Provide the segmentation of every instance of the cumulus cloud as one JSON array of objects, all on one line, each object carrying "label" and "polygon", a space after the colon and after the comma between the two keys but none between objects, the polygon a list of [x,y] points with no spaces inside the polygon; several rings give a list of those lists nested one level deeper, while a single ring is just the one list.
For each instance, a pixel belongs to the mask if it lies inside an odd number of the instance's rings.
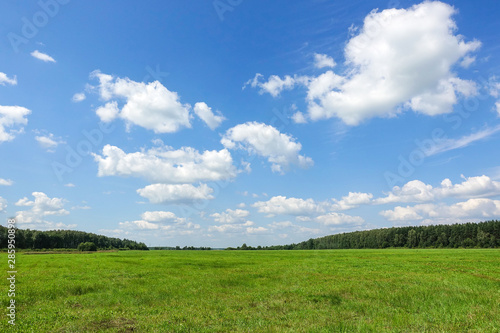
[{"label": "cumulus cloud", "polygon": [[17,77],[15,76],[11,78],[8,77],[6,73],[0,72],[0,85],[4,85],[3,86],[6,84],[11,85],[17,85]]},{"label": "cumulus cloud", "polygon": [[289,169],[290,165],[295,164],[302,168],[307,168],[312,166],[313,162],[311,158],[298,154],[302,148],[300,143],[296,142],[294,138],[286,134],[280,133],[277,129],[272,126],[261,123],[253,122],[248,122],[236,126],[228,130],[223,137],[221,142],[226,148],[233,149],[242,149],[260,156],[266,157],[271,164],[272,171],[282,173]]},{"label": "cumulus cloud", "polygon": [[350,209],[366,204],[370,204],[373,197],[372,193],[350,192],[347,196],[342,196],[341,200],[333,199],[333,203],[331,207],[332,210],[346,210]]},{"label": "cumulus cloud", "polygon": [[225,117],[219,112],[221,111],[217,111],[217,115],[215,115],[212,111],[212,110],[207,104],[203,102],[200,102],[195,104],[194,109],[195,114],[202,120],[204,121],[211,130],[215,130],[225,119]]},{"label": "cumulus cloud", "polygon": [[[99,81],[98,89],[102,100],[109,102],[104,106],[99,108],[95,111],[103,122],[110,122],[117,118],[123,119],[126,123],[128,129],[132,125],[140,126],[147,129],[152,130],[156,133],[169,133],[176,132],[181,129],[191,127],[190,120],[189,104],[182,104],[177,93],[169,90],[158,81],[147,83],[133,81],[128,78],[121,78],[95,71],[91,75],[91,77],[96,77]],[[120,108],[118,103],[123,106]]]},{"label": "cumulus cloud", "polygon": [[[490,95],[496,98],[500,97],[500,82],[497,81],[497,77],[492,77],[490,78],[489,89]],[[498,116],[500,116],[500,100],[498,100],[495,104],[495,108],[497,113],[498,113]]]},{"label": "cumulus cloud", "polygon": [[177,217],[175,213],[168,211],[145,211],[141,216],[142,219],[146,221],[153,222],[172,223],[172,222],[176,223],[186,221],[184,220],[186,219]]},{"label": "cumulus cloud", "polygon": [[470,220],[475,220],[495,218],[500,215],[500,200],[495,200],[484,198],[475,198],[449,205],[442,203],[438,204],[430,203],[403,207],[399,206],[391,210],[386,210],[379,213],[389,221],[416,221],[421,220],[423,224],[431,224],[449,223],[450,221],[459,222],[464,222]]},{"label": "cumulus cloud", "polygon": [[327,225],[331,225],[354,224],[362,224],[365,222],[364,219],[358,216],[352,216],[341,213],[331,212],[331,213],[324,215],[319,216],[315,218],[315,221],[319,222],[320,224]]},{"label": "cumulus cloud", "polygon": [[441,186],[434,188],[432,185],[426,184],[419,180],[414,180],[407,183],[401,187],[395,185],[391,192],[387,193],[386,197],[378,198],[373,201],[374,204],[382,204],[402,202],[427,202],[435,200],[453,197],[460,198],[473,198],[490,197],[500,195],[500,182],[492,180],[490,177],[483,175],[481,176],[465,178],[463,182],[458,184],[453,184],[450,179],[445,179],[441,182]]},{"label": "cumulus cloud", "polygon": [[128,154],[116,146],[107,145],[103,147],[102,156],[94,153],[94,158],[98,165],[98,176],[119,176],[128,177],[128,176],[144,178],[154,183],[176,184],[191,183],[202,181],[213,181],[230,179],[236,176],[237,172],[236,168],[233,164],[232,157],[227,149],[223,149],[219,151],[205,151],[201,153],[194,149],[189,147],[185,147],[175,150],[170,147],[163,146],[152,148],[146,151],[142,151]]},{"label": "cumulus cloud", "polygon": [[102,106],[100,106],[96,109],[96,113],[99,117],[101,121],[106,122],[110,122],[116,119],[119,115],[120,112],[117,101],[111,101]]},{"label": "cumulus cloud", "polygon": [[72,98],[72,101],[76,103],[80,102],[86,99],[86,95],[83,93],[75,93]]},{"label": "cumulus cloud", "polygon": [[[28,121],[26,117],[32,112],[28,109],[23,107],[17,106],[0,106],[0,143],[13,140],[17,134],[22,132],[24,128],[20,125],[26,125]],[[19,129],[15,129],[7,130],[7,129],[12,127],[17,128]]]},{"label": "cumulus cloud", "polygon": [[11,186],[14,182],[12,180],[8,179],[6,179],[0,178],[0,186]]},{"label": "cumulus cloud", "polygon": [[[268,224],[269,229],[273,231],[277,231],[290,230],[295,234],[308,235],[308,234],[313,235],[317,235],[322,233],[322,231],[321,230],[317,228],[313,228],[305,227],[301,225],[293,224],[292,222],[288,221],[283,221],[281,222],[273,222],[270,224]],[[284,236],[287,234],[280,234]]]},{"label": "cumulus cloud", "polygon": [[5,210],[7,207],[7,200],[3,199],[5,198],[0,197],[0,213],[6,212],[5,211]]},{"label": "cumulus cloud", "polygon": [[[375,10],[366,16],[358,34],[349,39],[344,49],[346,70],[344,75],[338,75],[330,70],[315,78],[309,77],[285,76],[283,79],[273,74],[267,82],[261,82],[262,75],[258,74],[246,84],[260,88],[260,93],[266,92],[276,97],[285,89],[291,89],[298,84],[307,86],[308,117],[313,120],[325,119],[335,117],[350,125],[356,125],[369,118],[394,116],[406,109],[432,116],[451,112],[459,97],[469,97],[477,94],[477,88],[474,82],[459,78],[452,70],[459,65],[466,67],[473,62],[474,56],[470,54],[477,50],[482,44],[476,40],[467,42],[462,35],[457,34],[457,26],[452,18],[456,11],[452,6],[438,1],[427,1],[407,9],[388,9],[381,12]],[[321,55],[317,58],[327,61],[327,56]]]},{"label": "cumulus cloud", "polygon": [[301,124],[307,123],[307,120],[303,113],[299,111],[298,111],[294,113],[291,118],[292,119],[294,123]]},{"label": "cumulus cloud", "polygon": [[313,199],[289,198],[282,196],[276,196],[266,201],[260,201],[253,204],[251,206],[257,208],[258,212],[267,214],[270,217],[277,215],[289,215],[300,216],[315,215],[323,213],[331,206],[327,203],[316,203]]},{"label": "cumulus cloud", "polygon": [[476,93],[475,83],[459,79],[452,71],[452,67],[465,57],[480,47],[480,41],[465,42],[461,35],[455,35],[457,28],[452,16],[457,12],[452,6],[439,2],[424,2],[407,9],[388,9],[381,12],[372,11],[366,18],[359,34],[348,41],[345,50],[346,63],[350,68],[350,74],[341,82],[332,83],[333,89],[327,89],[326,93],[310,100],[309,114],[312,119],[338,117],[348,124],[356,125],[365,119],[378,116],[392,116],[399,112],[401,105],[428,115],[435,115],[451,112],[453,105],[457,103],[457,95],[471,96]]},{"label": "cumulus cloud", "polygon": [[35,137],[35,139],[39,144],[41,147],[45,149],[49,152],[55,152],[55,148],[60,144],[64,144],[66,142],[58,138],[57,138],[51,133],[46,134],[48,135],[40,135]]},{"label": "cumulus cloud", "polygon": [[188,235],[192,234],[197,230],[201,228],[201,225],[188,221],[184,218],[177,217],[174,213],[166,211],[148,211],[143,213],[140,220],[120,222],[119,225],[119,229],[113,231],[113,233],[123,234],[127,234],[130,232],[152,231],[159,232],[161,236],[166,236],[171,237],[181,235]]},{"label": "cumulus cloud", "polygon": [[215,213],[211,215],[215,222],[226,224],[243,223],[247,222],[246,218],[250,215],[250,212],[246,210],[240,209],[232,210],[227,208],[225,212],[217,213]]},{"label": "cumulus cloud", "polygon": [[35,199],[32,201],[25,197],[17,201],[14,205],[21,207],[32,207],[28,210],[20,211],[16,212],[16,223],[23,225],[24,228],[45,229],[71,229],[76,227],[76,224],[67,225],[62,223],[58,223],[45,220],[49,216],[64,216],[70,214],[64,207],[66,200],[59,198],[51,198],[42,192],[33,192],[32,195]]},{"label": "cumulus cloud", "polygon": [[31,56],[45,62],[51,62],[55,63],[56,62],[54,58],[53,58],[47,54],[41,52],[37,50],[36,50],[31,53]]},{"label": "cumulus cloud", "polygon": [[246,228],[246,232],[249,234],[264,234],[269,232],[269,229],[268,229],[264,227],[258,226],[260,227],[248,227]]},{"label": "cumulus cloud", "polygon": [[247,81],[243,87],[243,90],[246,86],[250,86],[253,88],[260,88],[259,93],[260,94],[268,93],[274,97],[278,97],[283,90],[288,90],[292,89],[297,85],[306,85],[310,79],[305,76],[293,76],[286,75],[283,79],[276,75],[271,75],[267,81],[261,81],[264,75],[257,73],[254,78]]},{"label": "cumulus cloud", "polygon": [[314,66],[319,69],[327,67],[328,68],[332,68],[336,66],[336,64],[333,58],[325,54],[321,54],[315,53],[314,56]]},{"label": "cumulus cloud", "polygon": [[153,184],[137,190],[138,194],[147,199],[152,203],[158,204],[163,203],[165,204],[170,203],[190,203],[201,200],[210,200],[215,198],[211,195],[214,190],[205,184],[200,184],[198,187],[191,184]]},{"label": "cumulus cloud", "polygon": [[226,209],[226,211],[219,213],[215,213],[210,215],[214,220],[216,222],[221,224],[219,225],[213,225],[208,228],[208,232],[231,233],[239,233],[254,234],[263,233],[267,232],[268,228],[258,227],[254,227],[254,222],[246,219],[250,214],[248,210],[238,209],[233,210],[231,209]]}]

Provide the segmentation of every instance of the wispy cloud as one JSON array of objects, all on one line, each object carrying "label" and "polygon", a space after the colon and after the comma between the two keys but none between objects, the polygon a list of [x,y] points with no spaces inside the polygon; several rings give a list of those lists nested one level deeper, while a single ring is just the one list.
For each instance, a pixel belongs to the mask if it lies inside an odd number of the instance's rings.
[{"label": "wispy cloud", "polygon": [[31,55],[34,57],[45,62],[51,62],[55,63],[56,62],[54,58],[53,58],[47,54],[41,52],[37,50],[36,50],[31,53]]},{"label": "wispy cloud", "polygon": [[66,142],[59,138],[57,138],[51,133],[46,134],[48,135],[44,135],[36,136],[35,139],[40,145],[41,147],[45,149],[49,152],[54,152],[56,147],[60,144],[64,144]]},{"label": "wispy cloud", "polygon": [[5,73],[1,72],[0,73],[0,85],[10,84],[11,85],[17,85],[17,78],[15,75],[13,78],[9,78]]},{"label": "wispy cloud", "polygon": [[72,98],[72,101],[76,103],[80,102],[86,99],[86,95],[83,93],[75,93]]},{"label": "wispy cloud", "polygon": [[500,124],[495,127],[485,129],[457,139],[446,139],[439,142],[433,147],[426,152],[427,156],[431,156],[452,150],[466,147],[473,143],[477,141],[483,140],[487,138],[500,131]]},{"label": "wispy cloud", "polygon": [[13,183],[13,181],[9,179],[6,179],[0,178],[0,185],[7,186],[11,186]]}]

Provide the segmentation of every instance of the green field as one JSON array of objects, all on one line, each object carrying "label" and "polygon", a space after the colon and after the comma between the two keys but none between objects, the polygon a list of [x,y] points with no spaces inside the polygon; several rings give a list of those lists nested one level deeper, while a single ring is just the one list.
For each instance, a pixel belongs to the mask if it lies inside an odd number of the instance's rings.
[{"label": "green field", "polygon": [[[255,251],[133,251],[65,254],[17,254],[16,309],[17,313],[15,330],[7,322],[7,316],[2,316],[0,331],[39,332],[292,332],[500,332],[500,250],[496,249],[386,250]],[[6,314],[8,284],[5,279],[1,300]],[[7,255],[3,252],[2,257],[7,266]]]}]

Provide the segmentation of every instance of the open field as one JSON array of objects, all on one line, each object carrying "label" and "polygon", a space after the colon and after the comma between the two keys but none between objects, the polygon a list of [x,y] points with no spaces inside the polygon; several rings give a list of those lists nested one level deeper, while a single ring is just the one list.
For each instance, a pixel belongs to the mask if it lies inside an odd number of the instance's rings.
[{"label": "open field", "polygon": [[[2,316],[0,331],[39,332],[341,332],[500,332],[500,249],[479,249],[407,250],[392,250],[253,251],[133,251],[77,254],[17,254],[16,308],[16,329],[9,328],[6,315]],[[5,279],[1,299],[5,314],[8,302],[7,284]],[[7,263],[6,253],[2,253],[3,261]]]}]

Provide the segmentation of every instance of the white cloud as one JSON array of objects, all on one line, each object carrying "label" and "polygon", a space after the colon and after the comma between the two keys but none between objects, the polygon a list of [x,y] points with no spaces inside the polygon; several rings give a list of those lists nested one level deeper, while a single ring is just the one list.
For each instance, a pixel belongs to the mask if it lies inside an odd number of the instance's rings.
[{"label": "white cloud", "polygon": [[56,147],[60,144],[64,144],[66,142],[58,138],[57,138],[51,133],[46,134],[48,135],[44,135],[36,136],[35,139],[39,144],[42,148],[46,149],[49,152],[54,152]]},{"label": "white cloud", "polygon": [[0,186],[11,186],[14,182],[12,180],[8,179],[6,179],[0,178]]},{"label": "white cloud", "polygon": [[[122,119],[126,122],[128,128],[132,125],[140,126],[147,129],[152,130],[156,133],[171,133],[176,132],[182,128],[191,128],[190,119],[189,104],[181,104],[178,94],[169,90],[158,81],[147,83],[133,81],[128,78],[120,78],[94,71],[90,76],[98,78],[100,83],[98,87],[101,98],[105,101],[109,101],[103,108],[98,108],[96,112],[103,122],[107,122],[111,121],[118,117]],[[120,111],[118,106],[118,101],[123,101],[123,105]]]},{"label": "white cloud", "polygon": [[393,209],[394,210],[388,210],[382,211],[381,210],[380,215],[384,217],[389,221],[403,221],[420,220],[424,218],[418,214],[412,207],[404,207],[398,206]]},{"label": "white cloud", "polygon": [[475,133],[470,134],[457,139],[442,139],[437,142],[424,153],[428,156],[430,156],[452,150],[466,147],[475,142],[486,139],[500,131],[500,125],[492,128],[486,128],[482,130]]},{"label": "white cloud", "polygon": [[0,73],[0,85],[4,85],[3,86],[6,84],[13,85],[17,85],[17,78],[15,75],[13,78],[9,78],[5,73],[1,72]]},{"label": "white cloud", "polygon": [[5,210],[7,207],[7,200],[3,199],[5,198],[0,197],[0,213],[6,212],[5,211]]},{"label": "white cloud", "polygon": [[464,68],[466,68],[470,67],[470,65],[476,61],[476,57],[474,56],[465,56],[461,62],[460,61],[460,66]]},{"label": "white cloud", "polygon": [[291,117],[294,123],[301,124],[307,123],[307,120],[302,112],[298,111],[291,116],[293,117]]},{"label": "white cloud", "polygon": [[365,222],[364,219],[358,216],[352,216],[341,213],[331,212],[331,213],[324,215],[319,216],[315,218],[315,221],[321,224],[326,225],[331,225],[352,224],[361,224]]},{"label": "white cloud", "polygon": [[294,77],[287,75],[282,79],[276,75],[271,75],[267,81],[261,82],[260,79],[263,78],[263,74],[257,73],[254,78],[247,81],[243,87],[243,90],[248,84],[253,88],[260,88],[259,94],[268,93],[274,97],[278,97],[283,90],[288,90],[292,89],[299,84],[306,85],[310,79],[305,76],[299,76],[295,75]]},{"label": "white cloud", "polygon": [[225,119],[225,118],[218,110],[216,115],[215,116],[211,109],[207,104],[203,102],[200,102],[195,104],[194,109],[195,114],[202,120],[204,121],[211,130],[215,130]]},{"label": "white cloud", "polygon": [[74,206],[70,208],[73,210],[90,210],[91,208],[91,207],[87,205],[82,205],[84,206]]},{"label": "white cloud", "polygon": [[370,204],[373,197],[372,193],[349,192],[348,196],[342,196],[341,200],[333,199],[334,203],[332,205],[331,210],[345,210],[354,208],[360,206],[358,205]]},{"label": "white cloud", "polygon": [[315,215],[323,213],[329,208],[329,204],[325,203],[317,203],[312,199],[291,198],[287,198],[284,196],[276,196],[266,201],[260,201],[251,205],[259,210],[257,212],[268,214],[268,216],[281,215],[291,215],[300,216]]},{"label": "white cloud", "polygon": [[250,214],[250,212],[246,210],[238,209],[234,210],[228,209],[225,210],[227,211],[220,213],[215,213],[209,216],[213,217],[214,221],[220,223],[226,224],[243,223],[247,221],[246,219]]},{"label": "white cloud", "polygon": [[47,62],[51,62],[55,63],[56,62],[54,58],[53,58],[47,54],[41,52],[37,50],[33,51],[30,55],[42,61]]},{"label": "white cloud", "polygon": [[119,226],[124,229],[130,229],[134,230],[135,229],[142,230],[146,229],[147,230],[153,230],[160,229],[160,225],[158,224],[153,223],[141,220],[135,220],[137,221],[133,221],[129,222],[130,221],[123,222],[119,222]]},{"label": "white cloud", "polygon": [[475,198],[449,205],[443,203],[437,204],[432,203],[403,207],[398,206],[393,210],[386,210],[379,213],[389,221],[413,221],[422,220],[423,224],[440,224],[444,222],[454,221],[455,223],[468,221],[472,219],[474,220],[494,218],[500,216],[500,200],[495,200],[484,198]]},{"label": "white cloud", "polygon": [[277,222],[275,221],[268,225],[271,229],[283,229],[292,227],[295,225],[291,222],[289,221],[285,221]]},{"label": "white cloud", "polygon": [[137,190],[137,193],[143,197],[147,198],[152,203],[158,204],[161,203],[188,203],[201,200],[210,200],[215,198],[211,194],[213,193],[213,189],[209,187],[205,184],[201,184],[197,187],[191,184],[178,184],[174,185],[170,184],[153,184]]},{"label": "white cloud", "polygon": [[374,10],[365,19],[359,33],[348,41],[344,50],[347,69],[345,75],[338,75],[330,70],[315,78],[286,76],[282,79],[274,75],[266,82],[260,82],[262,75],[258,74],[246,84],[261,88],[260,93],[267,92],[276,97],[283,89],[290,89],[299,83],[308,87],[308,115],[310,119],[315,120],[337,117],[349,125],[357,125],[364,120],[375,117],[391,117],[406,109],[432,116],[451,112],[460,96],[469,97],[477,94],[476,83],[458,78],[453,70],[456,65],[471,65],[473,58],[472,53],[482,45],[478,40],[466,42],[463,36],[456,34],[457,26],[451,17],[457,12],[452,6],[438,1],[426,1],[407,9],[388,9],[381,12]]},{"label": "white cloud", "polygon": [[309,112],[312,119],[339,117],[347,124],[356,125],[365,119],[380,116],[392,116],[399,112],[402,105],[424,114],[433,115],[451,112],[453,106],[457,101],[457,93],[469,96],[475,94],[474,83],[456,78],[451,70],[452,66],[480,46],[479,41],[465,42],[461,35],[453,35],[457,27],[451,17],[456,12],[452,6],[439,2],[424,2],[407,9],[389,9],[381,12],[373,11],[365,18],[363,27],[358,35],[350,39],[345,48],[346,63],[350,68],[350,73],[340,85],[322,95],[310,100]]},{"label": "white cloud", "polygon": [[269,231],[268,229],[260,226],[258,227],[248,227],[246,228],[246,232],[249,234],[261,234],[268,233]]},{"label": "white cloud", "polygon": [[31,207],[31,210],[19,211],[16,214],[16,223],[23,225],[24,228],[41,229],[68,229],[75,228],[76,224],[67,225],[45,220],[46,216],[64,216],[70,214],[64,207],[66,200],[59,198],[49,198],[44,192],[33,192],[34,201],[30,201],[26,196],[15,203],[16,206],[25,207]]},{"label": "white cloud", "polygon": [[430,185],[418,180],[414,180],[407,183],[402,187],[394,186],[392,191],[388,193],[386,197],[375,199],[372,203],[379,204],[383,204],[401,202],[427,202],[451,197],[462,198],[471,198],[490,197],[500,195],[500,182],[492,180],[490,177],[484,175],[482,176],[472,177],[466,178],[461,184],[453,184],[450,179],[445,179],[441,182],[441,186],[434,188]]},{"label": "white cloud", "polygon": [[[320,234],[323,232],[319,229],[315,228],[310,228],[299,225],[293,224],[292,222],[288,221],[284,221],[280,222],[273,222],[267,226],[273,231],[287,229],[291,229],[295,234],[306,235],[304,234],[316,235]],[[278,237],[286,238],[287,234],[282,234],[277,236],[280,236]],[[282,235],[284,236],[286,237],[282,237]]]},{"label": "white cloud", "polygon": [[99,117],[101,121],[106,122],[110,122],[116,119],[119,115],[120,111],[118,107],[118,103],[116,101],[112,101],[105,104],[105,105],[101,106],[96,109],[96,113]]},{"label": "white cloud", "polygon": [[[500,95],[500,82],[497,81],[497,77],[494,77],[494,76],[490,78],[489,87],[488,86],[490,95],[496,98],[498,98]],[[500,116],[500,100],[498,100],[495,104],[495,108],[497,113],[498,113],[498,116]]]},{"label": "white cloud", "polygon": [[177,217],[175,213],[167,211],[145,211],[141,216],[142,219],[149,222],[154,222],[171,223],[173,222],[178,223],[186,221],[184,220],[186,219]]},{"label": "white cloud", "polygon": [[315,67],[320,69],[325,67],[332,68],[336,66],[336,64],[333,58],[325,54],[321,54],[315,53],[314,56],[314,63]]},{"label": "white cloud", "polygon": [[86,95],[83,93],[75,93],[72,98],[72,101],[76,103],[80,102],[86,99]]},{"label": "white cloud", "polygon": [[302,168],[307,168],[312,166],[313,162],[311,158],[299,154],[302,147],[300,143],[296,142],[294,138],[286,134],[281,133],[274,127],[262,123],[252,122],[248,122],[244,124],[240,124],[228,130],[223,137],[221,142],[226,148],[233,149],[241,149],[246,150],[250,153],[254,153],[261,156],[266,157],[271,164],[271,169],[275,172],[282,173],[287,170],[292,163]]},{"label": "white cloud", "polygon": [[28,109],[23,107],[17,106],[0,106],[0,143],[13,140],[16,134],[23,132],[23,126],[16,130],[13,129],[7,132],[7,128],[15,127],[17,125],[26,125],[28,121],[26,117],[32,112]]},{"label": "white cloud", "polygon": [[76,187],[75,185],[71,183],[68,183],[63,186],[67,187],[71,187],[69,188]]},{"label": "white cloud", "polygon": [[236,223],[217,225],[209,226],[208,232],[213,232],[215,231],[221,233],[229,233],[252,234],[258,234],[267,233],[269,229],[262,227],[253,227],[254,223],[251,221],[247,221],[243,223]]},{"label": "white cloud", "polygon": [[116,146],[106,145],[103,149],[102,156],[94,154],[94,158],[98,165],[98,176],[106,176],[141,177],[156,183],[174,184],[191,183],[202,181],[213,181],[230,179],[235,177],[237,173],[236,167],[233,164],[232,157],[227,149],[223,149],[219,151],[205,151],[201,153],[194,149],[189,147],[184,147],[175,151],[170,147],[156,147],[148,150],[128,154]]},{"label": "white cloud", "polygon": [[498,78],[494,76],[490,78],[490,81],[488,85],[490,95],[494,97],[499,97],[500,95],[500,82],[497,81]]},{"label": "white cloud", "polygon": [[147,232],[153,230],[162,237],[167,237],[171,238],[175,236],[184,235],[190,235],[194,233],[194,231],[200,229],[201,225],[186,221],[186,219],[177,217],[174,213],[165,211],[147,211],[142,214],[142,220],[119,222],[120,229],[114,230],[113,233],[124,234],[129,234],[129,230],[136,233],[143,231]]}]

